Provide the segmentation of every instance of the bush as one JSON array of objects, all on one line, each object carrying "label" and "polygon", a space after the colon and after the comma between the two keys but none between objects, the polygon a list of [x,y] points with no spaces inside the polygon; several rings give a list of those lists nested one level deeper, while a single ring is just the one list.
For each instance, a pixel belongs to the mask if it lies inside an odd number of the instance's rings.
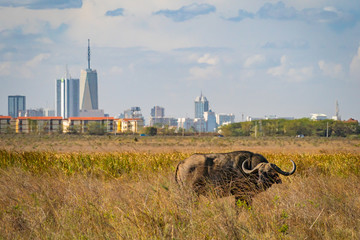
[{"label": "bush", "polygon": [[357,123],[352,122],[352,123],[331,120],[315,121],[305,118],[301,119],[291,120],[278,119],[272,120],[260,120],[248,122],[239,122],[220,127],[222,133],[226,136],[250,136],[254,135],[259,136],[294,136],[299,135],[310,136],[325,137],[327,136],[344,137],[352,135],[360,134],[360,125]]},{"label": "bush", "polygon": [[157,128],[155,127],[146,127],[145,129],[144,127],[144,132],[146,135],[153,136],[157,135]]}]

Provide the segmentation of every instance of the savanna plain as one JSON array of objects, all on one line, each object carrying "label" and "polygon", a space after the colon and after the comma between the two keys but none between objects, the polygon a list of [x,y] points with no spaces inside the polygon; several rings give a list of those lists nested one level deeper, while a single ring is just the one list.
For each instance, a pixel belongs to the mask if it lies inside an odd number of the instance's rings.
[{"label": "savanna plain", "polygon": [[[136,136],[44,135],[20,135],[2,134],[0,138],[0,239],[360,239],[360,140],[345,138],[249,138],[202,136],[165,136],[143,137]],[[283,182],[255,196],[251,206],[238,202],[231,198],[219,198],[211,196],[197,198],[191,191],[179,189],[174,179],[175,170],[177,163],[194,153],[227,152],[237,150],[248,150],[262,154],[271,162],[288,171],[291,167],[290,158],[296,162],[297,168],[295,174],[288,177],[282,177]]]}]

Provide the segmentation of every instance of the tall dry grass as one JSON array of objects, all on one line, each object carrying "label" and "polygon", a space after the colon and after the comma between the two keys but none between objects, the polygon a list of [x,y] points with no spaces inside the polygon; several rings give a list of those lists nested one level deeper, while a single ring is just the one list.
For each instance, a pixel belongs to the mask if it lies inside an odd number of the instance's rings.
[{"label": "tall dry grass", "polygon": [[[101,238],[112,239],[360,239],[360,156],[355,154],[266,154],[268,159],[284,168],[288,168],[288,158],[293,159],[299,165],[295,175],[283,178],[283,184],[274,186],[267,191],[256,196],[251,207],[239,204],[235,206],[233,198],[219,199],[211,196],[198,199],[190,192],[180,191],[174,180],[174,168],[179,158],[188,155],[180,153],[156,154],[133,153],[81,154],[64,154],[44,152],[16,152],[0,151],[0,239],[97,239]],[[130,164],[134,170],[129,171],[123,162]]]}]

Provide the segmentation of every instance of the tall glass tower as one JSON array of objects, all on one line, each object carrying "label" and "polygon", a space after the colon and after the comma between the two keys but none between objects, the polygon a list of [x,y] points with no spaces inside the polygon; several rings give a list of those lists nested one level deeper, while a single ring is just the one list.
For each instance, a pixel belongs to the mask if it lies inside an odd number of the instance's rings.
[{"label": "tall glass tower", "polygon": [[210,111],[209,110],[209,103],[206,97],[202,95],[202,92],[201,95],[197,97],[196,96],[195,103],[195,118],[204,118],[204,112]]},{"label": "tall glass tower", "polygon": [[98,109],[98,85],[97,74],[96,70],[92,70],[90,66],[90,41],[88,38],[88,68],[85,70],[81,70],[80,83],[80,110],[94,110]]},{"label": "tall glass tower", "polygon": [[56,116],[60,116],[64,118],[72,117],[76,117],[79,116],[79,79],[72,79],[67,77],[65,78],[57,79],[56,82]]},{"label": "tall glass tower", "polygon": [[8,115],[14,118],[17,118],[19,115],[19,111],[25,111],[26,109],[26,97],[24,96],[16,95],[14,96],[8,96]]}]

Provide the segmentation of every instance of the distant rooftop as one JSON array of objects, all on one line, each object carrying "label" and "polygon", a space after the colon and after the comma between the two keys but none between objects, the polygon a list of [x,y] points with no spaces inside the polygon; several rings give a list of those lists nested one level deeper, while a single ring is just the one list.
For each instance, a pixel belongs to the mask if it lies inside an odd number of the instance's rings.
[{"label": "distant rooftop", "polygon": [[204,102],[208,101],[206,97],[202,95],[202,92],[201,95],[197,97],[196,97],[195,101],[198,102]]}]

